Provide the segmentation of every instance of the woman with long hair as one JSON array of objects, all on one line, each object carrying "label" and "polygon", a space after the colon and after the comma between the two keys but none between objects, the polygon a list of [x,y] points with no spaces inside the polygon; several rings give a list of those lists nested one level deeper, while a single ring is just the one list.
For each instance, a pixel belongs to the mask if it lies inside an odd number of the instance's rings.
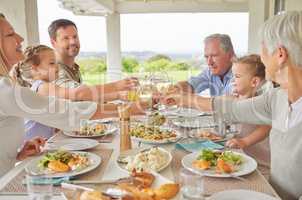
[{"label": "woman with long hair", "polygon": [[[24,58],[21,45],[23,38],[15,32],[9,22],[5,19],[4,15],[0,14],[0,102],[0,132],[2,137],[0,141],[0,177],[13,167],[17,159],[22,159],[40,152],[41,140],[33,141],[23,142],[24,130],[24,118],[30,119],[49,126],[70,131],[79,129],[81,119],[82,120],[116,116],[117,105],[101,105],[94,102],[83,101],[81,102],[71,102],[67,100],[59,99],[52,97],[44,97],[35,93],[28,88],[17,86],[8,76],[8,72],[12,66]],[[140,104],[130,104],[132,113],[142,113],[139,109]],[[62,105],[64,105],[62,110]]]}]

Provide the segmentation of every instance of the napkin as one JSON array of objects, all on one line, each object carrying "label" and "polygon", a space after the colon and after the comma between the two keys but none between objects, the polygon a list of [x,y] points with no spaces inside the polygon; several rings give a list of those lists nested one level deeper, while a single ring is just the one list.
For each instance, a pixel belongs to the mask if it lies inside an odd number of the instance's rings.
[{"label": "napkin", "polygon": [[183,149],[190,152],[196,152],[200,151],[204,149],[223,149],[224,147],[223,145],[215,143],[209,140],[205,140],[207,141],[199,141],[187,143],[178,143],[176,144],[176,148],[181,149]]},{"label": "napkin", "polygon": [[[62,182],[67,182],[73,179],[73,177],[68,177],[67,175],[67,177],[51,178],[46,178],[44,177],[32,179],[32,184],[39,185],[47,185],[51,184],[55,186],[59,186]],[[27,184],[26,179],[24,179],[23,182],[23,184]]]}]

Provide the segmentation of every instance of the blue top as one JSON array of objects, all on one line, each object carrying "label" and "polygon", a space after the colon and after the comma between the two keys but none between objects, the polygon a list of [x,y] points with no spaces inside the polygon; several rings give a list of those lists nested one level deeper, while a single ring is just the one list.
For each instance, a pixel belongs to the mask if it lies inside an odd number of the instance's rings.
[{"label": "blue top", "polygon": [[193,88],[195,92],[195,93],[199,94],[203,91],[207,89],[211,90],[210,91],[210,96],[215,96],[230,95],[232,91],[231,84],[231,83],[233,76],[231,68],[224,76],[222,81],[218,75],[213,75],[210,69],[208,68],[198,75],[199,76],[191,77],[188,81],[188,82]]},{"label": "blue top", "polygon": [[[55,128],[49,127],[35,121],[25,119],[25,139],[26,141],[34,138],[35,137],[42,137],[46,139],[50,138],[54,133]],[[31,87],[31,91],[32,90],[35,92],[37,92],[41,84],[43,84],[43,81],[41,80],[37,80],[35,81],[34,81]]]}]

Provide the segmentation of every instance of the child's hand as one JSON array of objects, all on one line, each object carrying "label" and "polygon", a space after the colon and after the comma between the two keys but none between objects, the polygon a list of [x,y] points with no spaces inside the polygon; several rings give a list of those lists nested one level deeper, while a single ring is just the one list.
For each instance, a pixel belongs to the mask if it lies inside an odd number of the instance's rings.
[{"label": "child's hand", "polygon": [[238,148],[242,149],[247,147],[247,145],[245,141],[243,140],[245,139],[239,138],[235,139],[232,139],[227,141],[225,145],[228,147],[233,148]]},{"label": "child's hand", "polygon": [[29,156],[35,155],[41,152],[41,146],[42,148],[45,144],[45,139],[41,138],[42,137],[38,137],[31,140],[27,141],[26,141],[23,147],[19,153],[18,152],[17,159],[22,160],[28,157]]}]

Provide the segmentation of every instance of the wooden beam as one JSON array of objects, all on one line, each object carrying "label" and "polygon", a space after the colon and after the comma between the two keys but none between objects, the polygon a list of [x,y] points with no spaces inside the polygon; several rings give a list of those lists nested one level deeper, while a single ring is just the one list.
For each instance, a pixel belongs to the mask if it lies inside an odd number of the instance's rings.
[{"label": "wooden beam", "polygon": [[139,13],[166,13],[187,12],[191,13],[200,12],[248,12],[248,2],[239,3],[225,2],[207,2],[185,1],[153,1],[143,2],[145,1],[138,2],[126,1],[117,3],[115,8],[117,12],[122,14]]}]

